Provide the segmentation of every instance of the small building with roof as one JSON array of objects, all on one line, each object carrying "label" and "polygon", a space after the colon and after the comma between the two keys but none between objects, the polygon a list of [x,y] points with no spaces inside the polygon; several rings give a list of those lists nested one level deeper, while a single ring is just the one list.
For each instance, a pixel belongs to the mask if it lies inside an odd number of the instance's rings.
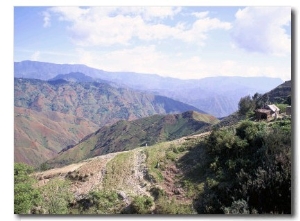
[{"label": "small building with roof", "polygon": [[267,120],[274,117],[277,118],[279,114],[280,109],[275,105],[273,104],[271,105],[266,105],[265,108],[263,108],[255,110],[256,119],[259,120]]}]

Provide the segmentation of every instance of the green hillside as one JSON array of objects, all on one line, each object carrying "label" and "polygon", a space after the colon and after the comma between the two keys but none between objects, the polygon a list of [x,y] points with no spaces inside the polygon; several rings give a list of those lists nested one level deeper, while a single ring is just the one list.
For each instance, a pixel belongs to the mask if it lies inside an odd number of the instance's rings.
[{"label": "green hillside", "polygon": [[59,166],[76,162],[88,158],[110,153],[129,150],[137,147],[153,145],[165,141],[172,140],[195,133],[204,127],[209,126],[218,122],[218,119],[210,115],[198,113],[193,111],[189,111],[181,114],[161,115],[156,115],[132,121],[120,121],[110,126],[105,126],[101,128],[94,133],[89,135],[72,148],[61,152],[58,156],[53,159],[48,161],[47,163],[53,166]]},{"label": "green hillside", "polygon": [[286,81],[282,84],[265,94],[263,95],[269,98],[269,102],[274,103],[286,103],[291,104],[292,86],[292,84],[291,79],[290,81]]}]

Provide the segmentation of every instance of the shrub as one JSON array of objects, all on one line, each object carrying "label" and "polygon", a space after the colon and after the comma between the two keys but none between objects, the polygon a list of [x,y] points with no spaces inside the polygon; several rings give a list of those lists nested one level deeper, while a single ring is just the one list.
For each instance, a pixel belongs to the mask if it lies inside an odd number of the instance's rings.
[{"label": "shrub", "polygon": [[121,210],[124,205],[123,204],[122,200],[119,199],[117,192],[113,191],[96,190],[89,192],[88,198],[92,204],[93,207],[95,207],[95,213],[98,214],[113,214],[120,213]]},{"label": "shrub", "polygon": [[162,197],[156,201],[155,202],[155,208],[154,213],[157,214],[179,214],[184,215],[191,214],[195,214],[196,212],[191,204],[187,204],[179,203],[173,199],[170,200],[166,197]]},{"label": "shrub", "polygon": [[40,188],[43,196],[42,206],[46,211],[46,213],[51,214],[67,214],[68,212],[68,207],[69,203],[73,200],[73,197],[70,191],[70,184],[68,181],[62,180],[58,178],[55,178],[51,180],[44,186]]},{"label": "shrub", "polygon": [[132,211],[130,211],[134,214],[149,214],[151,213],[151,209],[154,204],[153,199],[147,196],[136,196],[131,204]]},{"label": "shrub", "polygon": [[248,205],[246,201],[242,199],[243,200],[238,200],[231,203],[233,204],[229,207],[225,207],[224,209],[224,213],[227,214],[249,214],[249,209]]},{"label": "shrub", "polygon": [[30,175],[33,171],[33,167],[30,166],[22,163],[15,163],[14,166],[14,213],[17,214],[25,214],[30,213],[30,210],[39,203],[41,199],[39,191],[35,188],[34,187],[34,183],[37,181],[30,176]]}]

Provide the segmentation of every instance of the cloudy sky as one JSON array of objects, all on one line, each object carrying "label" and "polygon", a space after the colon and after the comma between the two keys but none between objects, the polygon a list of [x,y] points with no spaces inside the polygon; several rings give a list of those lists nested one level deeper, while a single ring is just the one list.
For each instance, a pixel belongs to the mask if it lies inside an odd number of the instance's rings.
[{"label": "cloudy sky", "polygon": [[31,60],[58,63],[71,63],[82,64],[108,71],[130,71],[142,73],[150,73],[184,79],[193,79],[214,76],[263,76],[278,77],[284,80],[291,80],[291,8],[270,6],[266,7],[144,7],[27,7],[15,6],[14,11],[14,61]]}]

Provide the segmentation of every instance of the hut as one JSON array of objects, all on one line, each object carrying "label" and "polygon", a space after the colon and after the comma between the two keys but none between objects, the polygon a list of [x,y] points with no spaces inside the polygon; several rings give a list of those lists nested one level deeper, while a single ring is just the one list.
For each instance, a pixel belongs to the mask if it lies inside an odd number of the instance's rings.
[{"label": "hut", "polygon": [[271,110],[263,109],[257,109],[255,112],[256,116],[256,119],[259,120],[265,119],[266,120],[270,118],[271,116]]},{"label": "hut", "polygon": [[264,107],[266,108],[258,109],[255,111],[256,115],[256,119],[258,120],[262,120],[263,119],[267,120],[273,117],[277,118],[279,114],[280,109],[275,105],[274,104],[270,104],[272,105],[268,105]]}]

